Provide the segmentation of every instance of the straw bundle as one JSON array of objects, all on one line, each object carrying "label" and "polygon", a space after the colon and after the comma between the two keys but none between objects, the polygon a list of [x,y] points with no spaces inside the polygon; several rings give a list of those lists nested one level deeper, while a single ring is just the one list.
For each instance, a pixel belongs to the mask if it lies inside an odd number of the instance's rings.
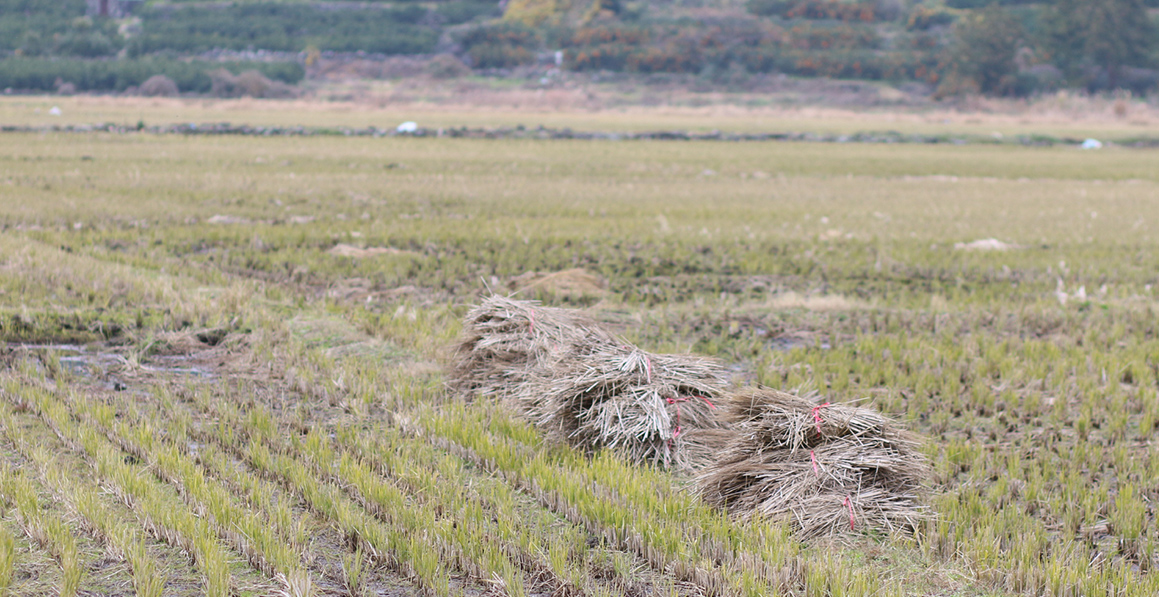
[{"label": "straw bundle", "polygon": [[515,300],[499,295],[492,295],[465,316],[462,337],[453,350],[449,384],[453,390],[465,393],[504,398],[514,396],[532,371],[549,365],[594,345],[616,344],[615,338],[595,323],[572,310],[541,307],[536,302]]},{"label": "straw bundle", "polygon": [[[536,425],[588,451],[604,447],[620,450],[634,460],[684,468],[704,459],[704,435],[681,436],[696,429],[720,429],[714,403],[727,385],[724,368],[715,361],[694,356],[650,354],[624,342],[597,324],[571,310],[542,307],[536,303],[492,296],[467,314],[463,337],[453,353],[450,386],[457,391],[508,400]],[[684,445],[692,449],[688,455],[680,453]]]},{"label": "straw bundle", "polygon": [[745,519],[759,516],[792,525],[803,539],[852,532],[867,528],[891,531],[913,529],[926,514],[920,502],[922,482],[929,468],[917,448],[916,439],[873,410],[845,405],[820,404],[775,390],[761,389],[737,393],[724,405],[733,434],[717,460],[697,477],[698,491],[706,501]]},{"label": "straw bundle", "polygon": [[667,466],[683,461],[677,455],[681,435],[689,430],[720,428],[714,402],[724,388],[725,382],[720,366],[713,361],[691,356],[650,354],[633,347],[614,344],[593,347],[588,351],[574,353],[536,370],[533,376],[517,393],[521,406],[531,419],[544,429],[561,435],[574,445],[589,449],[606,447],[620,450],[636,461],[651,461]]}]

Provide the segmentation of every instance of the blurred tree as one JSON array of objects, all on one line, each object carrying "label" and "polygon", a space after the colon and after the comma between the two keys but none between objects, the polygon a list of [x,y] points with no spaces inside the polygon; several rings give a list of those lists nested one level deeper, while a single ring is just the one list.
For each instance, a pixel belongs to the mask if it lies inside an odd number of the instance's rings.
[{"label": "blurred tree", "polygon": [[1146,0],[1056,0],[1049,16],[1049,44],[1054,62],[1073,78],[1082,79],[1089,78],[1084,71],[1093,66],[1102,70],[1106,77],[1108,87],[1118,88],[1124,66],[1146,66],[1154,60],[1152,54],[1156,41],[1156,30],[1147,13]]},{"label": "blurred tree", "polygon": [[980,92],[991,94],[1008,94],[1013,92],[1018,69],[1016,58],[1019,49],[1024,43],[1025,32],[1017,19],[1009,11],[993,3],[958,21],[955,26],[955,42],[952,47],[953,54],[951,59],[953,74],[961,81],[972,81]]},{"label": "blurred tree", "polygon": [[617,16],[622,12],[622,5],[620,0],[594,0],[591,6],[581,19],[581,23],[586,24],[597,19],[605,19]]}]

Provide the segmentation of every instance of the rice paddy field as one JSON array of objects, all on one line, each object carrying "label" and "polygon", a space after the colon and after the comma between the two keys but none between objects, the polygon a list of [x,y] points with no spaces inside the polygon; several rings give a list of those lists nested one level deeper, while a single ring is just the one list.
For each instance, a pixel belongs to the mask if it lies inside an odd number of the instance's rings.
[{"label": "rice paddy field", "polygon": [[[279,138],[87,133],[8,133],[0,136],[0,592],[15,595],[802,595],[961,595],[1138,596],[1159,594],[1159,458],[1154,447],[1159,416],[1159,153],[1145,149],[990,146],[301,137]],[[913,534],[863,532],[806,542],[773,523],[734,520],[689,492],[689,478],[605,452],[586,454],[551,441],[499,403],[458,398],[446,390],[445,361],[470,306],[492,291],[584,310],[630,342],[651,351],[701,354],[726,361],[738,382],[876,408],[918,434],[931,468],[925,499],[932,516]]]}]

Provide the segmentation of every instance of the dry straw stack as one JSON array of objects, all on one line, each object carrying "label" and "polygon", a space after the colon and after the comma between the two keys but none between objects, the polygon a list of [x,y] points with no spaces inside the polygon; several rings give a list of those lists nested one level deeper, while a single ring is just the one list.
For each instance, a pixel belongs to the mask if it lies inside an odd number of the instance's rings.
[{"label": "dry straw stack", "polygon": [[786,523],[808,538],[874,529],[889,532],[914,529],[927,514],[920,501],[922,482],[928,473],[926,461],[918,450],[918,440],[875,411],[847,405],[821,404],[775,390],[763,389],[742,392],[730,397],[725,407],[732,436],[716,461],[696,478],[699,492],[706,501],[745,519],[758,516]]},{"label": "dry straw stack", "polygon": [[521,404],[532,420],[545,429],[561,434],[574,444],[587,448],[605,447],[620,450],[634,460],[654,462],[667,466],[689,468],[697,457],[687,449],[689,437],[698,437],[701,431],[721,427],[714,412],[715,402],[724,387],[723,372],[715,362],[691,356],[650,354],[631,346],[611,345],[579,347],[544,368],[537,368],[518,396]]},{"label": "dry straw stack", "polygon": [[458,391],[510,401],[540,427],[584,449],[611,448],[620,450],[635,461],[688,468],[705,459],[711,430],[718,430],[721,425],[713,410],[727,382],[723,367],[714,361],[693,356],[651,354],[637,349],[572,310],[544,307],[534,303],[493,295],[466,315],[463,338],[454,351],[450,385]]},{"label": "dry straw stack", "polygon": [[614,337],[592,321],[571,310],[542,307],[531,301],[519,301],[494,294],[469,312],[465,318],[462,337],[453,350],[449,384],[455,390],[463,393],[502,398],[514,398],[535,370],[546,369],[569,353],[587,346],[597,346],[616,343]]},{"label": "dry straw stack", "polygon": [[758,517],[784,522],[806,538],[876,529],[888,532],[914,528],[926,515],[920,501],[921,485],[928,468],[917,448],[917,439],[871,409],[842,405],[819,404],[800,397],[768,389],[755,389],[727,394],[725,369],[717,362],[693,356],[650,354],[626,343],[577,312],[494,295],[468,313],[463,336],[453,353],[450,386],[463,393],[506,401],[544,430],[588,451],[605,447],[619,450],[637,462],[656,463],[696,474],[697,490],[705,500],[743,519]]}]

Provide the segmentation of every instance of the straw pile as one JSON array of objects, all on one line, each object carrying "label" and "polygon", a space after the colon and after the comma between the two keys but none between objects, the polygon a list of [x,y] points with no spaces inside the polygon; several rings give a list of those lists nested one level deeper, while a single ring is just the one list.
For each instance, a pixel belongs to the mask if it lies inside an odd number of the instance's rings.
[{"label": "straw pile", "polygon": [[492,295],[467,315],[462,341],[454,348],[449,382],[454,391],[506,401],[543,430],[583,449],[612,448],[639,462],[656,463],[696,474],[697,491],[706,501],[742,519],[761,517],[787,523],[804,539],[876,529],[888,532],[913,529],[927,515],[918,498],[928,469],[915,438],[873,410],[845,405],[820,404],[775,390],[759,389],[727,394],[725,370],[715,361],[692,356],[651,354],[630,345],[576,311],[543,307],[536,303]]},{"label": "straw pile", "polygon": [[759,516],[791,525],[803,539],[873,529],[890,532],[913,529],[927,515],[920,503],[921,483],[929,471],[915,438],[875,411],[846,405],[820,404],[775,390],[761,389],[734,394],[724,406],[732,435],[717,460],[697,477],[698,491],[706,502],[729,510],[733,515],[746,519]]},{"label": "straw pile", "polygon": [[589,449],[604,447],[620,450],[636,461],[649,461],[665,465],[688,466],[679,448],[687,443],[680,438],[689,430],[720,428],[714,402],[723,389],[724,379],[719,366],[711,361],[691,356],[650,354],[631,346],[606,345],[573,351],[542,369],[537,369],[518,395],[521,407],[536,424],[567,439],[572,444]]},{"label": "straw pile", "polygon": [[463,337],[453,353],[449,384],[455,391],[507,400],[542,429],[588,451],[603,447],[620,450],[634,461],[687,468],[706,460],[708,435],[699,432],[721,428],[714,406],[727,383],[724,368],[714,361],[693,356],[650,354],[624,342],[597,324],[571,310],[543,307],[533,302],[493,296],[467,314]]},{"label": "straw pile", "polygon": [[618,344],[615,338],[594,322],[571,310],[543,307],[532,301],[520,301],[497,295],[493,295],[467,313],[464,321],[462,337],[453,350],[448,383],[452,389],[463,394],[507,398],[517,395],[534,371],[547,372],[554,363],[588,347]]}]

